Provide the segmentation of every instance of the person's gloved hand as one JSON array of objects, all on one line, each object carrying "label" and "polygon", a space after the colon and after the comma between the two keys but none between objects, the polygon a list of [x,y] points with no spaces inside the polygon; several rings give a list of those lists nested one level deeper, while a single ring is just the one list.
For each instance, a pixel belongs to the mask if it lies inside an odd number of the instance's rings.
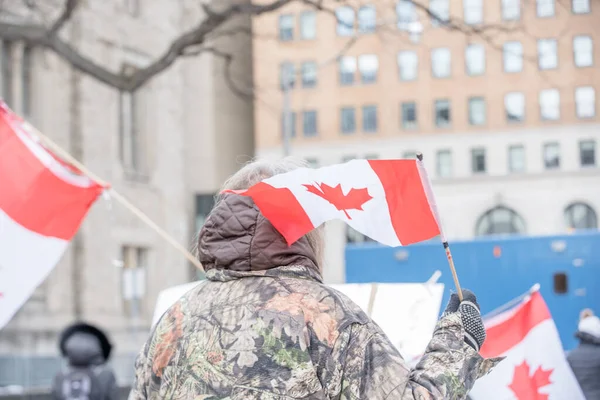
[{"label": "person's gloved hand", "polygon": [[475,294],[469,290],[463,289],[462,288],[463,300],[461,303],[457,294],[453,293],[445,310],[443,315],[458,312],[460,313],[465,331],[465,342],[477,351],[478,351],[483,344],[486,338],[486,334],[483,322],[480,313],[480,309]]}]

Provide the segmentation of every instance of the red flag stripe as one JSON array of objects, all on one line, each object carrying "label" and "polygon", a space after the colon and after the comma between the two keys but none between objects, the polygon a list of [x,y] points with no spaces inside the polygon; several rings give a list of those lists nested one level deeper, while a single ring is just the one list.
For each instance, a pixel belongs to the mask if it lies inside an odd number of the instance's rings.
[{"label": "red flag stripe", "polygon": [[547,306],[540,293],[536,291],[531,295],[530,299],[522,304],[516,310],[506,311],[513,314],[510,317],[492,326],[486,328],[487,338],[480,352],[482,356],[487,358],[500,356],[515,346],[523,340],[531,330],[541,323],[552,318]]},{"label": "red flag stripe", "polygon": [[378,177],[384,189],[393,227],[402,245],[406,245],[429,239],[441,233],[433,211],[430,206],[417,164],[414,160],[368,160],[369,164]]},{"label": "red flag stripe", "polygon": [[34,155],[13,129],[10,116],[4,109],[0,116],[0,208],[13,220],[27,229],[42,235],[68,240],[72,238],[89,208],[101,192],[103,187],[93,184],[89,187],[79,187],[66,182],[51,171]]},{"label": "red flag stripe", "polygon": [[286,188],[276,188],[264,182],[260,182],[249,189],[245,191],[232,191],[251,197],[261,212],[282,235],[290,245],[315,228],[304,209],[292,192]]}]

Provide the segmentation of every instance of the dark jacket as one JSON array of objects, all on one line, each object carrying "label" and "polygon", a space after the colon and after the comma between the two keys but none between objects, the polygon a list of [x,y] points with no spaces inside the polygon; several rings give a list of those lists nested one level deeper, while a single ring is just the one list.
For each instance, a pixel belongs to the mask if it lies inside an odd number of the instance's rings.
[{"label": "dark jacket", "polygon": [[92,383],[90,393],[89,400],[118,400],[118,388],[115,376],[110,367],[106,364],[112,347],[105,334],[97,328],[87,324],[76,324],[66,329],[61,336],[59,345],[62,355],[66,358],[67,364],[55,377],[53,388],[53,398],[59,400],[65,399],[65,385],[75,376],[89,376]]},{"label": "dark jacket", "polygon": [[136,377],[132,399],[228,399],[232,400],[305,399],[319,400],[330,399],[401,399],[405,400],[464,399],[477,378],[487,373],[494,364],[493,360],[485,360],[464,342],[464,330],[459,313],[449,314],[440,320],[427,350],[415,368],[411,370],[381,329],[351,300],[323,283],[314,252],[305,237],[288,246],[282,237],[261,214],[250,198],[229,194],[215,206],[199,235],[199,253],[208,281],[189,292],[163,315],[136,362]]},{"label": "dark jacket", "polygon": [[600,338],[584,332],[577,332],[576,337],[581,341],[577,348],[570,352],[567,358],[572,369],[586,398],[592,400],[600,399]]}]

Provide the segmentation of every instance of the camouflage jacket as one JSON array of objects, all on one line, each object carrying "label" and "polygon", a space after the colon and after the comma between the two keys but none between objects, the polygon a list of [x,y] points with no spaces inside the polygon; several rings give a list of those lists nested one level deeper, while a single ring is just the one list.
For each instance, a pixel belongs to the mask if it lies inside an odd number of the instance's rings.
[{"label": "camouflage jacket", "polygon": [[133,399],[259,399],[263,400],[306,399],[465,399],[476,379],[489,371],[495,361],[484,359],[464,343],[464,331],[459,314],[450,314],[440,320],[425,354],[412,371],[383,332],[360,308],[344,295],[323,284],[309,242],[304,238],[288,247],[247,198],[231,195],[216,205],[199,236],[200,258],[207,271],[207,281],[190,291],[163,315],[136,361],[136,380],[132,395]]}]

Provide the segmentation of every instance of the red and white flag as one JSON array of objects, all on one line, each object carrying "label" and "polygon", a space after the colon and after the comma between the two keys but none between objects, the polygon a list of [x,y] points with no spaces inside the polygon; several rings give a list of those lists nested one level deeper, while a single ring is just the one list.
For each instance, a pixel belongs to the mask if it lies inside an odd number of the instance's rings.
[{"label": "red and white flag", "polygon": [[7,323],[59,261],[70,240],[75,234],[88,210],[102,191],[102,187],[86,177],[79,174],[42,147],[24,127],[24,122],[1,103],[0,108],[0,329]]},{"label": "red and white flag", "polygon": [[441,234],[433,195],[425,169],[419,160],[354,160],[346,163],[315,169],[302,168],[268,178],[246,190],[235,192],[252,198],[262,213],[283,236],[289,245],[328,220],[340,219],[346,222],[354,229],[381,243],[391,246],[401,246],[429,239]]},{"label": "red and white flag", "polygon": [[481,355],[486,358],[502,356],[506,357],[491,373],[477,381],[469,396],[475,400],[586,400],[568,363],[555,325],[548,308],[539,292],[535,290],[518,305],[490,319],[485,320],[487,338],[481,350]]}]

